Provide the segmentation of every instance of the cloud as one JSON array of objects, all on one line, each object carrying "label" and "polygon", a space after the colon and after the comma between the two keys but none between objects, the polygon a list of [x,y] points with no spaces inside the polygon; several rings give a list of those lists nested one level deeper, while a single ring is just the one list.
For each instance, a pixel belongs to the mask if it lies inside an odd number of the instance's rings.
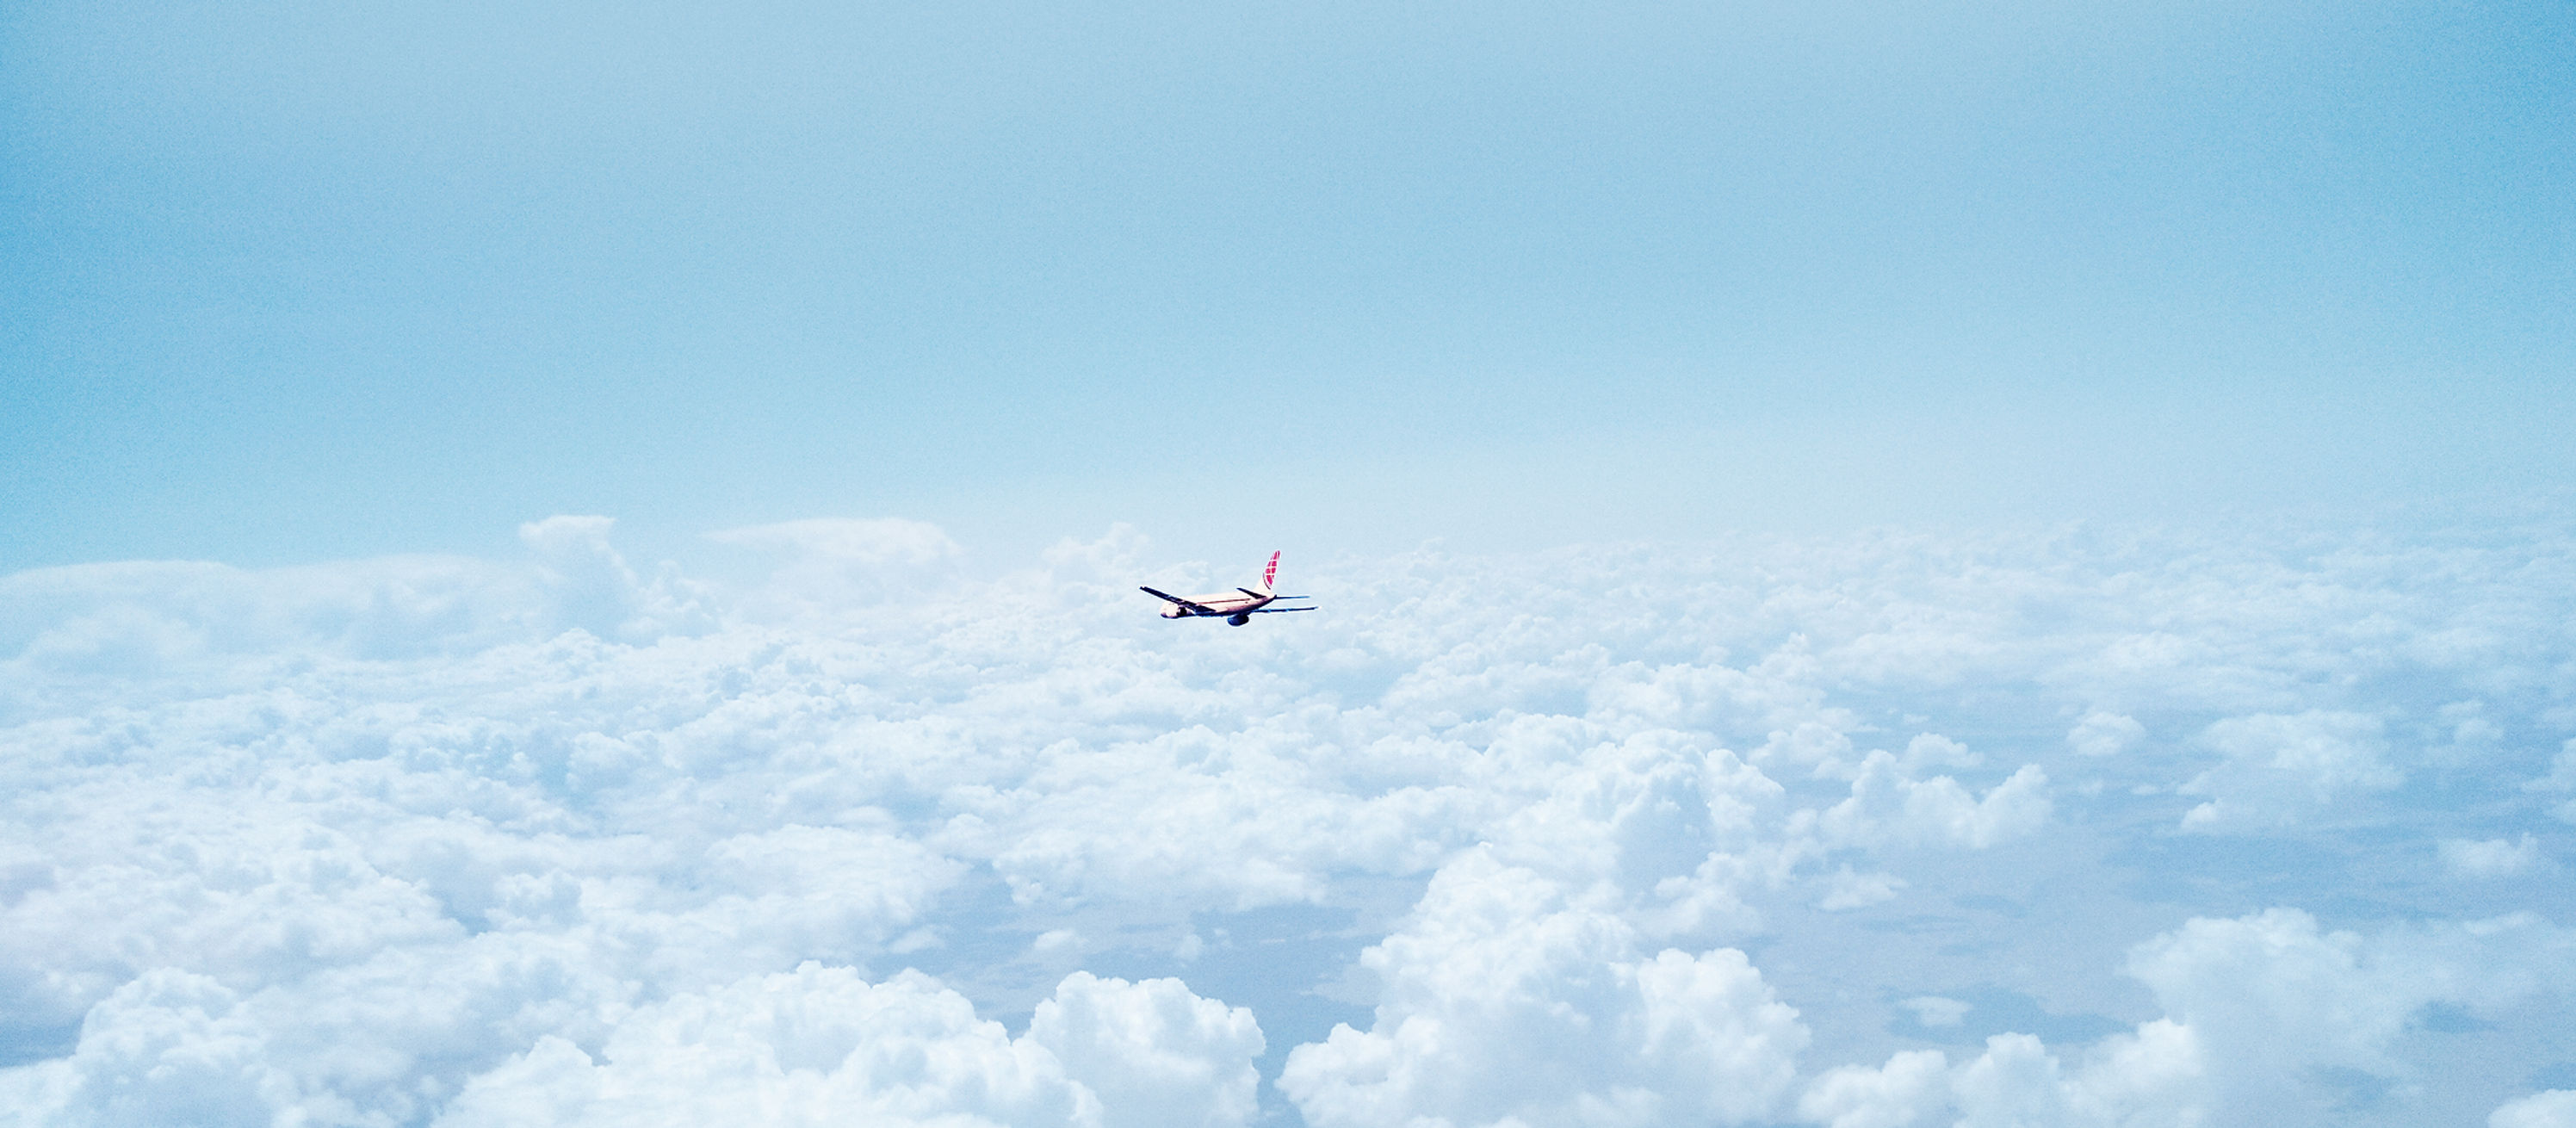
[{"label": "cloud", "polygon": [[519,526],[519,538],[537,557],[557,625],[582,628],[597,636],[624,641],[649,641],[668,633],[703,631],[713,623],[700,601],[701,595],[670,569],[651,584],[640,579],[609,541],[614,519],[600,516],[556,516]]},{"label": "cloud", "polygon": [[266,1124],[275,1111],[296,1107],[301,1093],[294,1079],[269,1062],[270,1048],[259,1029],[239,1014],[240,998],[211,977],[157,968],[126,983],[92,1009],[83,1022],[81,1046],[67,1062],[0,1081],[0,1098],[29,1122]]},{"label": "cloud", "polygon": [[2227,761],[2183,784],[2180,794],[2214,796],[2185,814],[2184,825],[2192,829],[2213,829],[2246,824],[2295,820],[2304,812],[2331,804],[2346,793],[2393,790],[2403,782],[2403,775],[2386,762],[2381,719],[2351,712],[2313,710],[2295,715],[2264,714],[2220,720],[2203,731],[2201,742],[2225,755]]},{"label": "cloud", "polygon": [[1828,1070],[1805,1087],[1797,1109],[1808,1122],[1843,1127],[1935,1123],[1955,1112],[1957,1123],[2071,1126],[2260,1122],[2294,1124],[2337,1124],[2332,1080],[2342,1075],[2395,1080],[2412,1072],[2395,1051],[2425,1008],[2444,1003],[2470,1014],[2499,1012],[2550,986],[2576,956],[2576,935],[2527,916],[2424,928],[2393,928],[2376,936],[2322,931],[2307,912],[2278,908],[2234,919],[2199,918],[2133,948],[2126,971],[2151,990],[2165,1015],[2086,1047],[2071,1059],[2028,1033],[1994,1034],[1980,1056],[1955,1063],[1939,1051],[1900,1051],[1882,1067],[1850,1066]]},{"label": "cloud", "polygon": [[1175,978],[1132,983],[1076,972],[1059,984],[1054,996],[1038,1005],[1027,1034],[1028,1041],[1049,1051],[1103,1102],[1103,1128],[1222,1128],[1249,1123],[1255,1117],[1258,1074],[1251,1061],[1264,1050],[1264,1039],[1250,1011],[1197,997]]},{"label": "cloud", "polygon": [[2054,807],[2047,794],[2047,775],[2036,765],[2026,765],[1979,797],[1948,775],[1916,779],[1916,764],[1879,750],[1865,758],[1852,782],[1850,796],[1824,811],[1818,824],[1826,840],[1837,845],[1986,847],[2033,832],[2046,821]]},{"label": "cloud", "polygon": [[[2576,792],[2576,738],[2570,738],[2552,760],[2549,773],[2524,784],[2524,790],[2546,794]],[[2576,797],[2557,803],[2550,812],[2562,821],[2576,823]]]},{"label": "cloud", "polygon": [[1844,1067],[1829,1071],[1812,1083],[1798,1100],[1798,1112],[1803,1119],[1837,1128],[1897,1128],[1930,1123],[1950,1106],[1952,1087],[1947,1056],[1938,1050],[1899,1052],[1882,1068]]},{"label": "cloud", "polygon": [[2206,1124],[2206,1111],[2196,1099],[2204,1065],[2201,1051],[2187,1027],[2159,1020],[2103,1041],[2077,1063],[2066,1062],[2031,1034],[1994,1034],[1978,1056],[1955,1064],[1939,1050],[1898,1052],[1883,1067],[1842,1067],[1824,1072],[1800,1096],[1796,1107],[1802,1120],[1835,1128],[1891,1128],[1947,1122],[1960,1125],[2029,1128]]},{"label": "cloud", "polygon": [[[746,585],[628,561],[603,517],[535,521],[505,560],[406,557],[253,570],[190,562],[82,565],[0,578],[0,1100],[62,1125],[116,1123],[182,1102],[261,1123],[587,1122],[637,1107],[674,1077],[747,1101],[843,1100],[895,1117],[1110,1123],[1703,1122],[2176,1122],[2333,1107],[2346,1124],[2462,1122],[2526,1094],[2568,1016],[2545,833],[2500,832],[2497,819],[2558,804],[2570,788],[2571,539],[2542,528],[2351,547],[2345,533],[1948,535],[1575,547],[1511,557],[1428,551],[1312,566],[1329,611],[1238,630],[1156,621],[1131,588],[1164,563],[1132,528],[1062,543],[1010,571],[979,576],[943,532],[910,522],[806,521],[726,533],[776,566]],[[954,1063],[948,1078],[848,1066],[859,1042]],[[1959,998],[1974,1009],[1921,1008],[1892,1035],[1888,1001]],[[2432,860],[2524,880],[2423,882]],[[890,1016],[878,1034],[833,1025],[843,1011]]]},{"label": "cloud", "polygon": [[1973,1009],[1972,1005],[1958,1000],[1937,996],[1919,996],[1901,1001],[1900,1005],[1913,1012],[1919,1024],[1928,1027],[1943,1027],[1958,1026],[1966,1014]]},{"label": "cloud", "polygon": [[532,638],[553,628],[546,578],[535,569],[446,557],[393,558],[253,571],[199,562],[127,562],[46,568],[0,578],[0,654],[8,654],[13,696],[58,678],[112,679],[128,683],[175,677],[198,678],[197,688],[228,684],[217,665],[240,663],[263,675],[284,658],[321,653],[361,659],[392,659],[471,652],[505,641]]},{"label": "cloud", "polygon": [[667,568],[650,580],[637,575],[610,543],[610,518],[558,516],[520,526],[529,559],[503,562],[432,556],[403,556],[256,570],[199,562],[120,562],[37,569],[0,578],[0,708],[0,719],[78,712],[114,703],[114,697],[63,695],[112,690],[126,698],[153,682],[180,693],[251,689],[322,660],[401,661],[463,658],[501,645],[540,641],[577,627],[605,640],[636,643],[714,628],[713,594]]},{"label": "cloud", "polygon": [[2438,844],[2439,855],[2446,868],[2456,875],[2473,878],[2488,878],[2510,876],[2529,871],[2542,860],[2538,840],[2526,832],[2516,840],[2494,839],[2479,841],[2460,839],[2443,839]]},{"label": "cloud", "polygon": [[1885,873],[1857,874],[1846,864],[1830,879],[1828,891],[1818,906],[1827,910],[1839,910],[1859,908],[1891,900],[1909,884],[1904,880]]},{"label": "cloud", "polygon": [[2066,742],[2077,754],[2092,757],[2114,756],[2134,746],[2144,738],[2145,731],[2142,725],[2131,717],[2099,710],[2095,710],[2086,714],[2078,724],[2067,733]]},{"label": "cloud", "polygon": [[2497,1108],[2488,1119],[2488,1128],[2569,1128],[2576,1125],[2576,1090],[2548,1090],[2510,1101]]},{"label": "cloud", "polygon": [[639,1009],[617,1022],[596,1055],[551,1034],[500,1066],[472,1078],[438,1121],[440,1125],[697,1125],[753,1118],[764,1124],[1003,1125],[1116,1126],[1170,1124],[1218,1127],[1246,1124],[1253,1109],[1251,1061],[1262,1039],[1248,1012],[1197,998],[1172,980],[1132,983],[1076,973],[1039,1007],[1028,1034],[1011,1039],[999,1024],[978,1019],[969,1000],[914,971],[872,985],[849,969],[807,963],[787,973],[752,978]]},{"label": "cloud", "polygon": [[2535,989],[2568,967],[2576,938],[2529,915],[2424,928],[2395,927],[2375,936],[2323,931],[2311,914],[2278,908],[2231,920],[2198,918],[2133,950],[2126,971],[2151,989],[2168,1015],[2190,1026],[2229,1071],[2226,1076],[2250,1094],[2286,1091],[2297,1085],[2301,1067],[2324,1065],[2386,1075],[2402,1068],[2390,1053],[2409,1019],[2425,1006],[2441,1001],[2476,1011],[2497,1008]]},{"label": "cloud", "polygon": [[2397,926],[2375,936],[2323,931],[2310,915],[2295,910],[2275,909],[2232,920],[2198,919],[2133,951],[2127,971],[2153,990],[2166,1013],[2190,1028],[2207,1051],[2218,1109],[2241,1111],[2316,1107],[2318,1094],[2308,1090],[2321,1067],[2392,1078],[2409,1072],[2395,1051],[2412,1018],[2435,1002],[2489,1014],[2546,985],[2570,968],[2571,935],[2527,915],[2431,928]]},{"label": "cloud", "polygon": [[1643,952],[1633,927],[1531,871],[1506,866],[1477,849],[1442,867],[1404,928],[1364,953],[1362,961],[1385,985],[1369,1032],[1338,1025],[1325,1041],[1293,1049],[1278,1083],[1315,1128],[1393,1124],[1651,1125],[1679,1122],[1742,1123],[1763,1118],[1788,1086],[1808,1033],[1738,950]]}]

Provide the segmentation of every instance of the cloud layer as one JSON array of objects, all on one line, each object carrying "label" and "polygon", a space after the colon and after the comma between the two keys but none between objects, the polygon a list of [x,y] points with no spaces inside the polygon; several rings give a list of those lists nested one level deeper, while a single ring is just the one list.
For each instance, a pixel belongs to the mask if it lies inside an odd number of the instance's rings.
[{"label": "cloud layer", "polygon": [[2565,868],[2576,713],[2576,544],[2561,527],[1872,536],[1286,563],[1328,610],[1244,627],[1157,621],[1134,584],[1224,586],[1243,568],[1165,563],[1123,529],[984,579],[934,526],[820,519],[717,535],[776,562],[766,582],[728,586],[625,560],[606,518],[556,517],[523,527],[524,559],[389,558],[258,571],[185,563],[100,564],[0,576],[0,1102],[26,1124],[281,1123],[369,1125],[774,1122],[1143,1125],[2045,1124],[2546,1122],[2576,1080]]}]

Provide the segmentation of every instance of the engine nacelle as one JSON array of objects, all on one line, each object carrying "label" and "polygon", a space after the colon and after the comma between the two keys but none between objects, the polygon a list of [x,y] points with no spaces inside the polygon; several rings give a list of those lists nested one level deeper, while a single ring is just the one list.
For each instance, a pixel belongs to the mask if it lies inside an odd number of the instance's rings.
[{"label": "engine nacelle", "polygon": [[1227,619],[1228,624],[1234,626],[1241,626],[1246,625],[1249,621],[1249,613],[1239,613],[1231,616]]}]

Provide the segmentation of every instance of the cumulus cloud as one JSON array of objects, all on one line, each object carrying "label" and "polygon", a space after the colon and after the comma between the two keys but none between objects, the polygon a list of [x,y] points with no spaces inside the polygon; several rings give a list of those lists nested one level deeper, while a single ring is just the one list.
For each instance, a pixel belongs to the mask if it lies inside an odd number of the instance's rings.
[{"label": "cumulus cloud", "polygon": [[1827,892],[1818,905],[1828,911],[1860,908],[1891,900],[1909,883],[1886,873],[1857,874],[1847,865],[1842,867],[1829,879]]},{"label": "cumulus cloud", "polygon": [[2315,1106],[2317,1094],[2306,1090],[2319,1066],[2390,1078],[2409,1071],[2394,1051],[2409,1022],[2431,1003],[2451,1004],[2472,1013],[2496,1011],[2553,982],[2570,968],[2571,935],[2529,915],[2426,928],[2399,926],[2374,936],[2324,930],[2304,911],[2275,909],[2232,920],[2198,919],[2133,951],[2127,971],[2150,988],[2171,1018],[2189,1027],[2208,1054],[2219,1109],[2273,1111]]},{"label": "cumulus cloud", "polygon": [[302,1094],[295,1078],[270,1063],[271,1049],[261,1030],[240,1014],[240,996],[208,976],[157,968],[121,985],[84,1017],[80,1047],[69,1059],[0,1080],[0,1097],[24,1122],[261,1124],[299,1105]]},{"label": "cumulus cloud", "polygon": [[2294,715],[2266,714],[2224,719],[2207,727],[2200,740],[2226,757],[2226,762],[2197,776],[2180,788],[2181,794],[2213,796],[2186,813],[2184,826],[2197,829],[2293,820],[2306,810],[2326,806],[2347,793],[2391,790],[2403,782],[2403,775],[2386,762],[2381,719],[2351,712],[2314,710]]},{"label": "cumulus cloud", "polygon": [[1950,1106],[1952,1087],[1948,1059],[1943,1052],[1928,1050],[1898,1052],[1882,1068],[1842,1067],[1826,1072],[1799,1097],[1798,1112],[1805,1120],[1838,1128],[1893,1128],[1932,1123]]},{"label": "cumulus cloud", "polygon": [[752,1119],[764,1124],[1017,1125],[1121,1126],[1174,1124],[1217,1128],[1247,1123],[1253,1110],[1251,1060],[1262,1044],[1249,1012],[1199,998],[1172,980],[1132,983],[1075,974],[1040,1006],[1027,1034],[1011,1039],[998,1023],[978,1019],[969,1000],[915,971],[873,985],[848,969],[808,963],[788,973],[757,977],[638,1009],[617,1022],[596,1055],[553,1034],[470,1082],[437,1122],[442,1125],[699,1125]]},{"label": "cumulus cloud", "polygon": [[1315,1128],[1404,1124],[1649,1125],[1681,1122],[1742,1123],[1763,1118],[1787,1087],[1808,1034],[1739,950],[1642,952],[1633,926],[1529,870],[1508,867],[1477,849],[1442,867],[1404,928],[1364,953],[1361,961],[1386,984],[1370,1031],[1338,1025],[1325,1041],[1292,1050],[1279,1082]]},{"label": "cumulus cloud", "polygon": [[2426,1007],[2443,1003],[2469,1014],[2498,1012],[2546,989],[2576,960],[2576,935],[2527,916],[2425,928],[2397,927],[2375,936],[2324,931],[2307,912],[2278,908],[2234,919],[2197,918],[2132,950],[2126,972],[2151,990],[2166,1014],[2069,1055],[2026,1033],[1994,1034],[1980,1056],[1954,1063],[1941,1051],[1898,1052],[1881,1067],[1850,1066],[1829,1070],[1808,1085],[1797,1102],[1802,1118],[1839,1128],[1936,1123],[2090,1126],[2258,1122],[2292,1124],[2337,1124],[2335,1081],[2343,1076],[2399,1080],[2413,1071],[2395,1051]]},{"label": "cumulus cloud", "polygon": [[[1001,575],[976,575],[946,533],[911,521],[818,520],[718,533],[770,566],[740,585],[628,559],[605,517],[532,521],[503,560],[407,557],[256,570],[185,561],[83,565],[0,576],[0,1094],[29,1123],[243,1122],[568,1124],[757,1109],[778,1120],[856,1108],[887,1122],[1282,1124],[1814,1122],[2212,1123],[2320,1106],[2357,1125],[2471,1121],[2527,1096],[2568,1016],[2545,833],[2498,836],[2497,820],[2568,803],[2576,542],[2545,529],[2362,544],[2329,534],[1925,536],[1579,547],[1510,557],[1423,551],[1314,567],[1328,610],[1239,630],[1157,621],[1132,587],[1171,569],[1132,528],[1063,543]],[[2514,880],[2423,882],[2431,863]]]},{"label": "cumulus cloud", "polygon": [[2097,710],[2086,714],[2078,724],[2067,733],[2067,743],[2078,754],[2091,757],[2114,756],[2136,745],[2144,738],[2145,730],[2141,724],[2129,716]]},{"label": "cumulus cloud", "polygon": [[2053,807],[2047,792],[2047,774],[2036,765],[2025,765],[1979,797],[1948,774],[1919,779],[1909,762],[1880,750],[1865,758],[1852,783],[1849,797],[1825,810],[1818,825],[1827,841],[1839,845],[1985,847],[2030,833],[2046,822]]},{"label": "cumulus cloud", "polygon": [[1958,1026],[1973,1006],[1963,1001],[1937,996],[1920,996],[1900,1001],[1900,1005],[1913,1013],[1919,1024],[1928,1027],[1943,1027]]},{"label": "cumulus cloud", "polygon": [[2576,1090],[2548,1090],[2511,1101],[2497,1108],[2488,1119],[2489,1128],[2576,1128]]},{"label": "cumulus cloud", "polygon": [[1038,1004],[1026,1040],[1048,1051],[1102,1101],[1104,1128],[1218,1128],[1249,1123],[1255,1115],[1259,1076],[1251,1061],[1264,1049],[1264,1038],[1249,1010],[1198,997],[1175,978],[1132,983],[1076,972],[1059,985],[1053,997]]},{"label": "cumulus cloud", "polygon": [[2494,839],[2475,841],[2463,839],[2443,839],[2438,844],[2439,856],[2447,869],[2460,877],[2487,878],[2510,876],[2529,871],[2542,860],[2538,840],[2526,832],[2516,840]]},{"label": "cumulus cloud", "polygon": [[612,518],[596,516],[557,516],[519,526],[519,538],[535,553],[558,623],[622,641],[649,641],[675,631],[702,631],[713,620],[700,604],[701,593],[668,568],[653,582],[642,581],[611,543]]},{"label": "cumulus cloud", "polygon": [[1946,1053],[1936,1050],[1899,1052],[1882,1067],[1840,1067],[1820,1075],[1800,1096],[1797,1109],[1803,1120],[1836,1128],[1892,1128],[1948,1122],[1961,1125],[2031,1127],[2189,1125],[2209,1122],[2196,1098],[2203,1054],[2187,1027],[2161,1020],[2104,1041],[2078,1062],[2068,1063],[2032,1035],[2012,1033],[1991,1036],[1979,1056],[1953,1064]]},{"label": "cumulus cloud", "polygon": [[[638,575],[611,544],[611,518],[560,515],[519,527],[529,558],[510,562],[414,555],[252,571],[209,562],[118,562],[37,569],[0,578],[1,719],[26,718],[126,702],[145,684],[160,682],[181,693],[257,687],[323,658],[386,661],[459,658],[505,644],[538,641],[577,627],[599,638],[636,643],[713,628],[712,594],[667,567],[649,579]],[[110,693],[81,701],[57,695],[85,690]]]},{"label": "cumulus cloud", "polygon": [[[2547,794],[2576,793],[2576,738],[2570,738],[2561,748],[2552,761],[2549,773],[2526,783],[2525,790]],[[2576,796],[2554,804],[2551,813],[2564,822],[2576,823]]]}]

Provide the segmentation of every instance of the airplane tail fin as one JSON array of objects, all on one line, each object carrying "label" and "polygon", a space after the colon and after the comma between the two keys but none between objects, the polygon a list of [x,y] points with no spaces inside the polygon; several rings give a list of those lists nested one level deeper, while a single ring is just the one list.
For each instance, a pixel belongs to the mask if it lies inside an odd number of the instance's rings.
[{"label": "airplane tail fin", "polygon": [[1265,567],[1262,579],[1262,590],[1266,593],[1274,590],[1275,576],[1277,571],[1280,552],[1274,551]]}]

